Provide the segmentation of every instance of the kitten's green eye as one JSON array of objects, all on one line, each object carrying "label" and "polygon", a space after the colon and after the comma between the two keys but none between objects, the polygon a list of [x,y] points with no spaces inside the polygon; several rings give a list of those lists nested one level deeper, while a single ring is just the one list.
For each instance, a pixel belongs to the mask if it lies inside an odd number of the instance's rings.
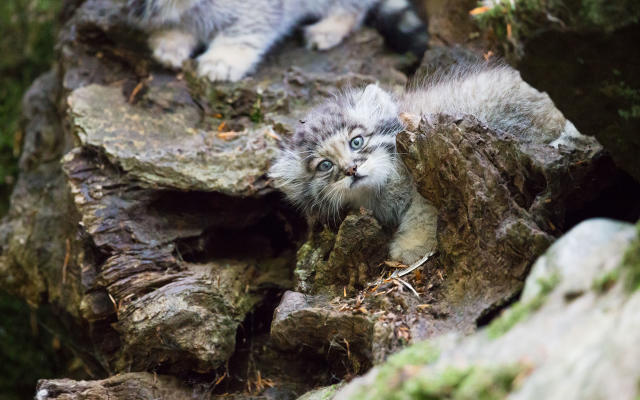
[{"label": "kitten's green eye", "polygon": [[323,172],[330,170],[332,168],[333,164],[331,161],[327,160],[324,160],[318,164],[317,169],[318,171]]},{"label": "kitten's green eye", "polygon": [[364,140],[362,136],[357,136],[350,141],[350,146],[353,150],[357,150],[361,148],[363,146],[364,142]]}]

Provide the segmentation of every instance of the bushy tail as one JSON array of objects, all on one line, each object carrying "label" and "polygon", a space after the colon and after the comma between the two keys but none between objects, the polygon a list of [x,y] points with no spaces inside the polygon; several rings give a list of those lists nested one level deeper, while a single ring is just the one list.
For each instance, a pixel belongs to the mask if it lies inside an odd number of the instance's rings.
[{"label": "bushy tail", "polygon": [[383,36],[388,46],[394,50],[403,53],[410,52],[421,58],[427,48],[428,42],[428,36],[426,23],[420,17],[415,7],[410,0],[381,0],[378,5],[371,13],[369,17],[369,23],[379,31]]}]

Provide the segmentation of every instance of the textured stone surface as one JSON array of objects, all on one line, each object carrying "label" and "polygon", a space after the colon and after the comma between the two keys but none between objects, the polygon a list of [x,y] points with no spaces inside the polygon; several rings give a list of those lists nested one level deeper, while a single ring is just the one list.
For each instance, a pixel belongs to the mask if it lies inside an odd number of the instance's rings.
[{"label": "textured stone surface", "polygon": [[387,245],[390,238],[390,233],[385,231],[370,213],[364,209],[357,213],[347,216],[334,233],[328,226],[319,226],[312,228],[307,241],[298,251],[296,268],[295,273],[297,277],[297,289],[309,294],[321,293],[326,294],[340,294],[347,293],[352,294],[361,289],[380,276],[380,265],[387,255]]},{"label": "textured stone surface", "polygon": [[556,149],[544,143],[546,133],[523,140],[492,130],[470,116],[431,115],[425,117],[416,132],[402,132],[398,138],[398,145],[422,195],[433,203],[439,211],[438,232],[438,253],[446,278],[443,284],[441,301],[448,305],[452,313],[449,323],[455,324],[458,329],[463,326],[471,327],[493,308],[506,302],[518,293],[533,260],[547,248],[561,228],[567,207],[576,207],[575,197],[585,195],[574,193],[572,188],[594,179],[602,149],[595,140],[588,138],[575,149]]},{"label": "textured stone surface", "polygon": [[105,399],[116,400],[147,400],[164,399],[183,400],[192,399],[196,396],[201,399],[210,398],[205,392],[199,393],[183,384],[176,378],[148,373],[128,373],[97,381],[74,381],[66,379],[50,380],[39,380],[36,390],[36,400],[101,400]]},{"label": "textured stone surface", "polygon": [[[238,329],[249,315],[268,327],[271,310],[257,317],[254,312],[293,285],[294,253],[305,224],[271,190],[265,174],[280,138],[291,133],[292,125],[315,102],[348,85],[380,81],[397,89],[407,81],[401,70],[411,59],[385,50],[381,36],[364,28],[331,52],[312,52],[294,38],[274,49],[252,77],[234,84],[213,84],[195,78],[190,66],[180,73],[163,70],[150,59],[144,36],[127,25],[123,0],[88,0],[69,4],[66,15],[70,17],[59,36],[59,57],[54,71],[37,81],[25,99],[25,144],[11,210],[0,230],[2,287],[28,300],[33,307],[50,307],[48,324],[71,344],[96,377],[123,371],[158,370],[183,376],[193,373],[215,374],[236,353]],[[247,381],[260,380],[248,366],[242,373]],[[295,388],[312,384],[307,378],[296,377]],[[281,356],[274,351],[268,356],[276,360]],[[356,276],[357,285],[365,278]]]},{"label": "textured stone surface", "polygon": [[[501,393],[515,399],[585,399],[608,398],[637,399],[640,374],[640,355],[635,344],[640,338],[640,320],[636,312],[640,302],[640,292],[625,290],[625,276],[622,272],[606,289],[592,283],[600,281],[603,276],[625,270],[624,254],[632,240],[638,240],[636,230],[632,225],[608,220],[589,220],[577,226],[554,244],[535,264],[520,304],[539,298],[538,307],[497,335],[493,328],[499,321],[512,318],[518,304],[509,309],[486,329],[466,338],[458,335],[450,335],[406,349],[387,363],[374,369],[364,377],[356,379],[337,394],[334,399],[391,399],[430,394],[435,398],[447,398],[454,392],[466,398],[478,398],[489,393]],[[537,288],[542,282],[554,282],[542,295]]]}]

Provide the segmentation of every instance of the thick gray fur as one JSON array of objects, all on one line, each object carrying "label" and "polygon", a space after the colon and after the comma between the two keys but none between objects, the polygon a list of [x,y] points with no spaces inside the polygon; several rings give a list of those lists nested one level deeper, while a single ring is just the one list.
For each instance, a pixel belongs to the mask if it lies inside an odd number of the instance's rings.
[{"label": "thick gray fur", "polygon": [[127,0],[134,24],[151,33],[150,44],[155,58],[167,67],[179,68],[199,44],[206,44],[208,48],[198,59],[198,73],[212,80],[239,80],[254,69],[266,51],[278,40],[292,31],[295,26],[306,18],[317,18],[318,22],[306,28],[305,35],[308,46],[321,50],[328,49],[338,44],[351,32],[360,26],[368,10],[381,0]]},{"label": "thick gray fur", "polygon": [[[524,139],[555,146],[568,145],[581,136],[572,124],[557,110],[549,97],[533,88],[522,80],[518,72],[507,66],[481,63],[454,67],[415,86],[396,98],[374,84],[363,89],[349,90],[327,101],[311,111],[299,125],[291,140],[285,145],[269,172],[277,187],[283,191],[291,202],[310,216],[316,216],[328,222],[339,218],[344,211],[364,207],[371,210],[382,224],[396,230],[390,246],[390,256],[409,265],[436,248],[437,210],[418,193],[407,170],[396,152],[396,135],[406,127],[399,115],[403,113],[418,115],[428,118],[429,114],[444,113],[456,115],[472,114],[492,128],[504,131]],[[363,147],[354,151],[350,143],[357,135],[365,138]],[[333,167],[327,171],[318,171],[318,165],[324,160],[329,160]]]}]

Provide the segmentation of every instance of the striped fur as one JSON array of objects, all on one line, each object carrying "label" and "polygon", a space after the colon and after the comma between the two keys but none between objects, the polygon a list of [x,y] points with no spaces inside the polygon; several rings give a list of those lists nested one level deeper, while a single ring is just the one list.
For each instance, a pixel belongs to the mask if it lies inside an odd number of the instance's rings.
[{"label": "striped fur", "polygon": [[305,29],[305,38],[309,47],[325,50],[339,44],[347,35],[360,26],[369,9],[381,0],[128,0],[131,19],[135,24],[151,33],[150,44],[155,58],[167,67],[178,69],[199,44],[205,44],[208,48],[198,59],[198,73],[213,81],[224,80],[237,81],[253,70],[267,50],[278,40],[290,32],[301,21],[308,18],[320,19]]},{"label": "striped fur", "polygon": [[[405,128],[398,116],[403,113],[422,115],[428,118],[428,114],[443,113],[457,115],[472,114],[494,129],[505,131],[526,141],[571,147],[582,136],[554,105],[549,97],[526,84],[517,71],[503,65],[480,63],[468,65],[457,65],[413,86],[397,99],[375,85],[369,85],[364,89],[347,91],[313,109],[299,125],[294,135],[282,150],[269,172],[275,183],[294,204],[311,216],[319,217],[325,221],[337,220],[343,211],[363,207],[370,209],[382,224],[396,230],[390,249],[390,257],[407,263],[414,262],[436,247],[437,210],[419,195],[404,165],[396,152],[395,135]],[[362,148],[355,150],[348,144],[357,136],[362,136],[365,142]],[[325,160],[332,162],[332,168],[322,172],[318,167]]]}]

